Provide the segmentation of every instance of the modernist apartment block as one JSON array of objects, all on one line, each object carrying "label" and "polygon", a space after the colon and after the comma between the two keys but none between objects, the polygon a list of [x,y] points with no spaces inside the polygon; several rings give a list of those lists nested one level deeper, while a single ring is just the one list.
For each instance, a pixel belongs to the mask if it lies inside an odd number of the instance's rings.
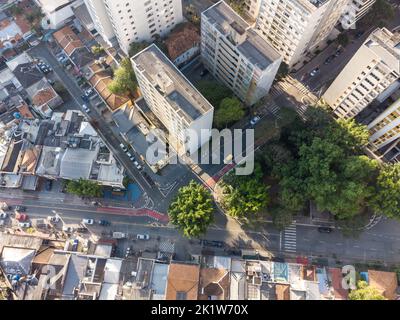
[{"label": "modernist apartment block", "polygon": [[400,38],[399,34],[393,34],[385,28],[381,29],[376,29],[364,43],[339,75],[325,93],[323,97],[333,110],[337,117],[346,119],[354,117],[366,107],[379,95],[394,83],[400,76]]},{"label": "modernist apartment block", "polygon": [[268,93],[281,63],[282,59],[278,52],[261,37],[229,6],[222,0],[202,13],[201,24],[201,37],[202,43],[201,48],[203,61],[206,67],[211,71],[213,75],[228,87],[243,101],[248,105],[252,105]]},{"label": "modernist apartment block", "polygon": [[400,99],[399,99],[391,105],[368,125],[368,128],[370,132],[370,141],[378,150],[392,143],[398,143],[400,140]]},{"label": "modernist apartment block", "polygon": [[304,55],[313,50],[323,41],[328,37],[341,17],[348,4],[349,0],[247,0],[249,13],[256,19],[256,28],[261,35],[283,56],[283,60],[292,68]]},{"label": "modernist apartment block", "polygon": [[[211,134],[202,136],[202,129],[206,129],[211,130],[212,126],[214,108],[197,90],[173,64],[159,49],[156,45],[153,44],[148,47],[133,57],[131,59],[141,92],[149,108],[165,127],[169,131],[164,133],[168,136],[170,145],[174,148],[178,155],[188,154],[193,154],[202,145],[209,140]],[[190,132],[192,129],[200,139],[191,138]]]},{"label": "modernist apartment block", "polygon": [[356,28],[355,23],[365,16],[377,0],[351,0],[345,13],[343,16],[343,22],[347,24],[349,28],[350,27],[354,26]]},{"label": "modernist apartment block", "polygon": [[121,49],[127,54],[129,50],[129,46],[132,42],[147,41],[153,40],[156,35],[162,36],[166,34],[177,24],[183,21],[181,0],[143,0],[139,1],[133,0],[85,0],[87,7],[94,22],[97,26],[97,31],[101,34],[105,41],[109,41],[115,35],[119,44]]}]

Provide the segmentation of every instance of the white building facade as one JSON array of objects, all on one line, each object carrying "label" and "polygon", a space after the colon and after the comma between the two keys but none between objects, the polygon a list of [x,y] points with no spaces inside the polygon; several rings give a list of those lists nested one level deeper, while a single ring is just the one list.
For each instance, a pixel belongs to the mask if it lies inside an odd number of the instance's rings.
[{"label": "white building facade", "polygon": [[60,28],[66,24],[67,22],[72,21],[75,17],[72,8],[78,6],[82,4],[82,0],[35,0],[38,6],[41,7],[42,11],[45,16],[44,20],[43,25],[46,29],[56,29]]},{"label": "white building facade", "polygon": [[302,56],[315,49],[322,41],[326,40],[338,22],[341,18],[342,14],[348,6],[349,0],[248,0],[247,3],[248,14],[256,20],[256,28],[261,35],[282,55],[285,62],[292,68],[300,60]]},{"label": "white building facade", "polygon": [[[149,108],[165,127],[169,131],[165,133],[168,137],[170,145],[174,148],[178,155],[188,154],[192,154],[210,139],[211,131],[209,135],[204,135],[203,129],[211,130],[212,126],[214,108],[197,90],[173,64],[158,48],[153,44],[148,47],[133,57],[131,59],[141,92]],[[191,130],[197,134],[198,139],[191,137],[190,132]]]},{"label": "white building facade", "polygon": [[253,105],[260,99],[267,94],[275,78],[277,72],[282,61],[282,58],[278,52],[252,29],[238,14],[222,0],[202,13],[201,24],[201,41],[202,39],[201,52],[203,61],[208,70],[218,79],[234,92],[240,99],[248,105]]},{"label": "white building facade", "polygon": [[144,0],[140,1],[130,0],[85,0],[88,9],[93,20],[97,26],[97,30],[107,42],[115,35],[121,49],[127,54],[129,50],[129,46],[132,42],[149,41],[153,39],[157,35],[163,36],[169,32],[177,24],[183,21],[182,8],[182,4],[181,0]]},{"label": "white building facade", "polygon": [[345,67],[325,93],[323,97],[330,106],[337,117],[346,119],[353,118],[381,94],[398,80],[400,76],[400,38],[399,34],[393,34],[388,30],[384,28],[375,30],[364,43]]}]

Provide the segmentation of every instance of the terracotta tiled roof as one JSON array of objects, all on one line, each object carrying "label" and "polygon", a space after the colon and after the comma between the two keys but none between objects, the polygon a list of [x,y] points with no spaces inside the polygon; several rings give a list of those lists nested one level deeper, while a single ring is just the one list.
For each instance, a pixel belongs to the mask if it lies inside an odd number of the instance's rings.
[{"label": "terracotta tiled roof", "polygon": [[18,15],[16,16],[15,17],[15,22],[21,30],[23,34],[27,33],[31,31],[31,28],[28,22],[24,16],[25,15]]},{"label": "terracotta tiled roof", "polygon": [[348,291],[342,288],[342,278],[343,278],[341,269],[339,268],[328,268],[331,278],[331,284],[333,288],[335,299],[342,300],[347,300],[348,298]]},{"label": "terracotta tiled roof", "polygon": [[46,88],[39,91],[38,92],[32,99],[33,104],[37,106],[42,106],[42,105],[47,103],[57,96],[56,95],[56,94],[52,88]]},{"label": "terracotta tiled roof", "polygon": [[184,23],[176,28],[165,41],[166,46],[168,51],[168,54],[171,60],[174,60],[182,54],[193,47],[200,42],[200,35],[198,29],[190,23]]},{"label": "terracotta tiled roof", "polygon": [[290,300],[290,285],[286,284],[276,284],[275,289],[277,300]]},{"label": "terracotta tiled roof", "polygon": [[69,26],[66,26],[53,34],[54,37],[59,44],[69,56],[72,54],[75,49],[79,48],[84,46],[80,39],[78,37],[74,32]]},{"label": "terracotta tiled roof", "polygon": [[39,158],[41,147],[32,147],[32,148],[25,150],[22,160],[21,165],[21,167],[25,167],[24,172],[35,174],[35,169]]},{"label": "terracotta tiled roof", "polygon": [[396,296],[397,284],[397,277],[396,273],[392,272],[388,272],[372,270],[368,270],[369,285],[379,290],[387,299],[391,300],[395,300]]},{"label": "terracotta tiled roof", "polygon": [[34,119],[34,117],[30,111],[28,105],[26,103],[22,103],[21,105],[17,107],[18,112],[20,113],[23,118],[32,119]]},{"label": "terracotta tiled roof", "polygon": [[224,269],[208,268],[200,269],[199,298],[198,296],[199,300],[207,300],[209,296],[216,296],[220,300],[227,300],[229,296],[229,289],[230,285],[229,280],[229,272]]},{"label": "terracotta tiled roof", "polygon": [[197,300],[198,295],[199,277],[199,265],[176,263],[171,263],[169,269],[167,284],[166,296],[166,300],[175,300],[180,299],[193,300]]}]

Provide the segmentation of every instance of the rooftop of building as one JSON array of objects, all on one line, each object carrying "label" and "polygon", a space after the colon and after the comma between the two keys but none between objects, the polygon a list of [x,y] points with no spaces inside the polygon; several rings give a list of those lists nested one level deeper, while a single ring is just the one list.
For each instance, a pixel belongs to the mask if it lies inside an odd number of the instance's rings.
[{"label": "rooftop of building", "polygon": [[167,283],[166,300],[196,300],[198,297],[199,275],[200,267],[196,264],[188,264],[184,263],[172,262],[170,265]]},{"label": "rooftop of building", "polygon": [[198,28],[191,23],[183,23],[176,26],[165,41],[165,44],[167,48],[169,59],[174,60],[188,50],[192,48],[199,43],[201,39]]},{"label": "rooftop of building", "polygon": [[394,300],[397,295],[396,291],[398,286],[397,276],[395,272],[391,272],[372,270],[368,270],[368,278],[370,286],[374,287],[380,291],[384,297],[390,300]]},{"label": "rooftop of building", "polygon": [[147,80],[153,84],[160,94],[164,96],[171,106],[175,109],[177,113],[189,123],[196,119],[213,108],[210,104],[200,93],[158,48],[154,43],[133,57],[132,61]]},{"label": "rooftop of building", "polygon": [[267,68],[273,62],[281,58],[280,54],[267,42],[253,30],[245,20],[239,15],[227,4],[222,0],[202,13],[214,26],[236,46],[238,51],[254,65],[263,70]]},{"label": "rooftop of building", "polygon": [[53,34],[53,36],[58,43],[67,54],[69,57],[73,54],[76,49],[85,47],[84,46],[84,45],[77,35],[75,33],[69,26],[65,26],[65,27],[59,30]]}]

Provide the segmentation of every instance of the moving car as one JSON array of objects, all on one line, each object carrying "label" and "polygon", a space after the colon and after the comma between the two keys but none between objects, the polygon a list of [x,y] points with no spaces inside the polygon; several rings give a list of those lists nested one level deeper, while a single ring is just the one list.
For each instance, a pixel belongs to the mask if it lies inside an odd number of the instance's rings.
[{"label": "moving car", "polygon": [[139,171],[140,169],[141,171],[142,167],[137,161],[133,161],[134,164]]},{"label": "moving car", "polygon": [[59,217],[57,216],[48,216],[47,219],[49,222],[56,223],[60,221]]},{"label": "moving car", "polygon": [[109,221],[105,220],[100,220],[98,221],[99,225],[104,226],[109,226],[111,223]]},{"label": "moving car", "polygon": [[151,186],[154,186],[155,184],[151,177],[150,176],[147,172],[143,172],[143,176],[146,180]]},{"label": "moving car", "polygon": [[83,110],[87,113],[91,112],[90,111],[89,107],[85,104],[82,105]]},{"label": "moving car", "polygon": [[254,126],[255,124],[259,122],[261,118],[258,116],[253,117],[250,121],[250,124]]},{"label": "moving car", "polygon": [[330,233],[334,230],[332,228],[328,227],[319,227],[318,230],[319,232],[324,233]]},{"label": "moving car", "polygon": [[84,224],[93,225],[94,224],[94,220],[92,219],[83,219],[82,222]]},{"label": "moving car", "polygon": [[129,152],[126,152],[126,154],[129,158],[131,161],[135,161],[135,157]]},{"label": "moving car", "polygon": [[119,145],[121,149],[125,152],[129,151],[128,150],[126,146],[123,146],[125,145],[121,143],[120,145]]},{"label": "moving car", "polygon": [[125,257],[126,258],[130,255],[131,255],[132,250],[130,246],[126,248]]},{"label": "moving car", "polygon": [[310,76],[312,76],[312,77],[316,75],[320,70],[318,67],[316,68],[310,72]]},{"label": "moving car", "polygon": [[79,243],[79,240],[78,239],[74,239],[73,242],[71,249],[71,251],[77,251]]},{"label": "moving car", "polygon": [[137,234],[137,237],[135,237],[139,240],[149,240],[150,238],[149,234]]},{"label": "moving car", "polygon": [[31,227],[31,223],[29,222],[20,222],[18,225],[19,227],[24,228],[29,228]]}]

